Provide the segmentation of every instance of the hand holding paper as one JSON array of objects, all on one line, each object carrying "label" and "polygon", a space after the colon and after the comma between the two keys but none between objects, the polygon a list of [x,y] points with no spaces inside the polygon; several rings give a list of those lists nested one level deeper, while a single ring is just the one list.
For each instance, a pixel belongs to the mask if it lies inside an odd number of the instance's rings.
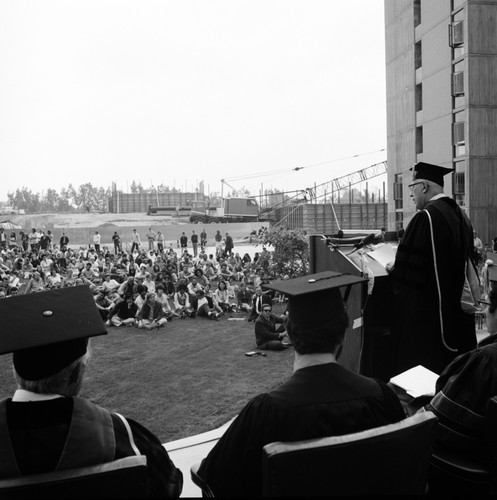
[{"label": "hand holding paper", "polygon": [[418,397],[424,395],[434,395],[436,382],[438,378],[438,375],[430,370],[421,365],[418,365],[392,378],[390,382],[403,389],[410,395],[413,397]]}]

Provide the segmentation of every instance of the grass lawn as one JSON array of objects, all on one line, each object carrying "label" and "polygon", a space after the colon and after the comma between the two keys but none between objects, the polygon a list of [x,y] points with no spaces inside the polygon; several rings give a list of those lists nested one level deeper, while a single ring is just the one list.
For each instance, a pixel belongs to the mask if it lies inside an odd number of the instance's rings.
[{"label": "grass lawn", "polygon": [[[81,394],[97,404],[139,421],[157,435],[163,443],[210,430],[221,425],[236,415],[251,397],[275,387],[291,375],[293,364],[293,347],[281,352],[268,352],[266,357],[260,356],[247,357],[243,353],[255,349],[254,324],[246,321],[246,313],[231,313],[216,321],[200,318],[180,320],[176,319],[157,331],[140,330],[134,327],[109,327],[109,335],[92,339],[92,356]],[[11,397],[16,387],[11,366],[11,355],[0,356],[0,398]],[[281,304],[274,304],[274,313],[281,313],[285,307]],[[229,320],[243,317],[243,321]]]}]

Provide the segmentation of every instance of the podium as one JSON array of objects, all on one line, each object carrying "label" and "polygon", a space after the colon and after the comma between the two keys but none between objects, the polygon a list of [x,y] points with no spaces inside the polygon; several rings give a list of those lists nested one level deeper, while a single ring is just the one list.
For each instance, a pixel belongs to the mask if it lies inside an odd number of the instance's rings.
[{"label": "podium", "polygon": [[[342,355],[339,361],[345,367],[363,375],[378,378],[386,382],[394,375],[393,368],[395,357],[395,340],[391,332],[396,310],[394,297],[389,277],[384,265],[372,258],[374,251],[369,254],[366,248],[357,250],[353,244],[345,244],[338,247],[329,245],[321,236],[310,236],[311,273],[319,272],[327,270],[346,273],[363,278],[368,269],[374,278],[372,293],[368,294],[367,285],[363,285],[362,290],[352,290],[347,303],[351,324],[361,322],[361,327],[347,331]],[[394,256],[396,247],[392,244]],[[381,248],[379,244],[377,249]]]}]

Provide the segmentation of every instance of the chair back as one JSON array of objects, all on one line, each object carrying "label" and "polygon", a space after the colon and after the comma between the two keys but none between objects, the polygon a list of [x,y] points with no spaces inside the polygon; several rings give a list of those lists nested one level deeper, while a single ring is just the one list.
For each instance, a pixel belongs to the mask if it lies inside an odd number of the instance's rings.
[{"label": "chair back", "polygon": [[143,498],[148,489],[147,458],[142,455],[123,458],[100,465],[36,474],[9,479],[0,480],[0,499],[63,498],[65,499],[74,498],[96,499],[103,498]]},{"label": "chair back", "polygon": [[467,494],[467,496],[497,495],[497,395],[489,399],[485,421],[485,425],[482,436],[477,437],[467,436],[440,424],[440,437],[443,438],[435,449],[431,458],[430,487],[435,493],[448,491],[454,494]]},{"label": "chair back", "polygon": [[276,442],[264,446],[263,457],[263,496],[337,496],[344,495],[425,494],[428,466],[437,427],[437,417],[431,412],[424,412],[407,418],[400,422],[347,435],[321,438],[290,443]]},{"label": "chair back", "polygon": [[489,474],[489,494],[493,495],[497,495],[497,396],[493,396],[489,401],[487,409],[484,442],[482,456],[483,460],[487,463]]}]

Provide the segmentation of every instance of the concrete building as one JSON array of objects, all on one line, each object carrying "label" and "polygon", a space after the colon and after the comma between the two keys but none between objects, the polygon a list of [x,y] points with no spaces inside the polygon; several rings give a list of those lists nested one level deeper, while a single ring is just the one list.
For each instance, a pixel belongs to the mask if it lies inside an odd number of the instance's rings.
[{"label": "concrete building", "polygon": [[445,193],[454,198],[467,213],[484,243],[489,243],[497,234],[497,0],[385,0],[387,108],[387,146],[389,198],[388,205],[388,224],[390,231],[406,227],[415,210],[407,188],[411,178],[410,167],[418,160],[454,168],[454,174],[446,176]]}]

